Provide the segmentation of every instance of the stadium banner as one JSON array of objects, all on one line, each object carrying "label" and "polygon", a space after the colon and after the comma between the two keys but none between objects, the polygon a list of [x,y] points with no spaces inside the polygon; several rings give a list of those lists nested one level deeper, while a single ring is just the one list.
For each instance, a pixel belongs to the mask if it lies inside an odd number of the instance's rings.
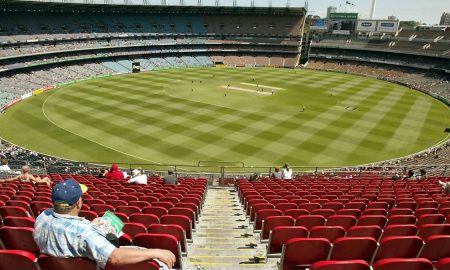
[{"label": "stadium banner", "polygon": [[330,13],[330,19],[333,20],[358,20],[358,13]]},{"label": "stadium banner", "polygon": [[324,19],[312,19],[310,25],[310,29],[313,30],[327,30],[328,28],[328,20]]},{"label": "stadium banner", "polygon": [[36,96],[37,95],[42,94],[44,91],[44,89],[42,88],[35,90],[31,93]]},{"label": "stadium banner", "polygon": [[358,20],[357,25],[356,31],[359,32],[374,32],[376,31],[377,21],[375,20]]},{"label": "stadium banner", "polygon": [[350,35],[350,31],[348,30],[333,30],[332,34],[339,35]]},{"label": "stadium banner", "polygon": [[22,95],[21,98],[23,100],[32,96],[32,93],[29,93]]},{"label": "stadium banner", "polygon": [[385,20],[381,20],[383,21],[378,21],[377,32],[386,33],[395,33],[398,31],[399,25],[399,21]]},{"label": "stadium banner", "polygon": [[19,97],[15,99],[6,104],[3,108],[3,110],[5,110],[9,108],[15,104],[22,100],[21,97]]}]

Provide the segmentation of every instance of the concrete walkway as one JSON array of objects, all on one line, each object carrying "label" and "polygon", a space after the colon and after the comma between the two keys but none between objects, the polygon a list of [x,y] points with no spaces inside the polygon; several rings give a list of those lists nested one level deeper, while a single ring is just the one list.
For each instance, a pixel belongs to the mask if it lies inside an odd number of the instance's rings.
[{"label": "concrete walkway", "polygon": [[[196,231],[193,235],[193,243],[188,245],[188,255],[183,263],[184,269],[200,270],[201,269],[225,270],[238,269],[255,269],[272,270],[276,269],[276,265],[277,259],[270,259],[273,261],[266,262],[265,256],[266,252],[266,244],[260,244],[259,234],[254,234],[253,230],[245,216],[237,195],[232,188],[209,187],[202,213]],[[259,262],[255,257],[262,258]]]}]

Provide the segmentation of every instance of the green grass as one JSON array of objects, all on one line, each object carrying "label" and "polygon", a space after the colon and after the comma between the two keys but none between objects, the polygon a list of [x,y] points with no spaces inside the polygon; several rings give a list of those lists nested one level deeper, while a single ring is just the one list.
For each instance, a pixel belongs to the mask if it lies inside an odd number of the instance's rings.
[{"label": "green grass", "polygon": [[[448,136],[442,131],[450,125],[450,109],[431,97],[398,85],[369,78],[335,73],[300,70],[253,68],[188,68],[156,71],[105,78],[82,82],[27,99],[10,109],[0,117],[0,136],[18,145],[47,154],[80,161],[181,164],[197,164],[199,160],[242,161],[247,165],[270,165],[288,162],[294,165],[340,166],[362,164],[409,155],[437,144]],[[306,108],[305,112],[300,112],[302,105]]]}]

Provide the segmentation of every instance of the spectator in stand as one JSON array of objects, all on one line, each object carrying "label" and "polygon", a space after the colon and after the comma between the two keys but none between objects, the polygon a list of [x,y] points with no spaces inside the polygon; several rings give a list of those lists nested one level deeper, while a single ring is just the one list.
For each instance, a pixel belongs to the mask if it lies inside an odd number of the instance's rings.
[{"label": "spectator in stand", "polygon": [[271,178],[276,179],[282,179],[282,173],[280,171],[280,167],[276,166],[278,167],[275,167],[275,172],[272,173]]},{"label": "spectator in stand", "polygon": [[444,190],[444,192],[446,195],[450,194],[450,182],[445,182],[438,180],[438,182]]},{"label": "spectator in stand", "polygon": [[174,173],[174,170],[171,166],[168,170],[168,175],[164,176],[164,184],[177,185],[177,178]]},{"label": "spectator in stand", "polygon": [[282,173],[282,179],[289,180],[293,179],[292,178],[292,169],[288,166],[290,165],[286,163],[283,168]]},{"label": "spectator in stand", "polygon": [[116,180],[120,180],[125,178],[123,172],[119,170],[119,168],[117,164],[112,164],[111,169],[106,173],[105,177],[111,179]]},{"label": "spectator in stand", "polygon": [[22,170],[21,174],[16,176],[12,178],[1,180],[0,181],[1,182],[18,181],[23,182],[40,183],[44,183],[50,186],[51,186],[52,182],[48,177],[41,178],[38,176],[36,177],[31,174],[30,173],[30,168],[28,165],[24,165],[22,168]]},{"label": "spectator in stand", "polygon": [[134,169],[132,172],[132,178],[128,180],[128,183],[139,184],[147,185],[147,175],[142,173],[141,170],[137,169]]},{"label": "spectator in stand", "polygon": [[2,165],[0,167],[0,171],[11,171],[10,167],[8,165],[8,161],[7,159],[3,159],[1,163]]},{"label": "spectator in stand", "polygon": [[121,265],[137,263],[154,259],[158,259],[170,267],[174,266],[175,258],[174,254],[167,250],[138,248],[116,247],[110,242],[106,238],[107,233],[100,227],[103,223],[101,218],[95,219],[91,222],[79,216],[78,215],[82,207],[82,195],[87,191],[87,187],[78,183],[71,178],[59,183],[53,188],[52,193],[53,208],[48,209],[43,212],[36,218],[35,227],[33,235],[36,243],[42,253],[52,256],[65,258],[72,257],[86,257],[96,262],[97,266],[103,269],[107,264],[112,265]]}]

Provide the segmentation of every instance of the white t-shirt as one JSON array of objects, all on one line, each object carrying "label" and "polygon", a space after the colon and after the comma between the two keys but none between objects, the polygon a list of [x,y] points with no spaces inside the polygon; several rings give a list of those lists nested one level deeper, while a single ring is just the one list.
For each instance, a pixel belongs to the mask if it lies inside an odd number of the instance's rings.
[{"label": "white t-shirt", "polygon": [[290,169],[283,168],[282,175],[283,175],[283,179],[292,179],[292,169],[288,168]]},{"label": "white t-shirt", "polygon": [[11,171],[10,167],[7,165],[0,165],[0,171]]},{"label": "white t-shirt", "polygon": [[128,183],[143,184],[147,184],[147,176],[144,174],[140,175],[134,177],[129,180],[128,179]]}]

